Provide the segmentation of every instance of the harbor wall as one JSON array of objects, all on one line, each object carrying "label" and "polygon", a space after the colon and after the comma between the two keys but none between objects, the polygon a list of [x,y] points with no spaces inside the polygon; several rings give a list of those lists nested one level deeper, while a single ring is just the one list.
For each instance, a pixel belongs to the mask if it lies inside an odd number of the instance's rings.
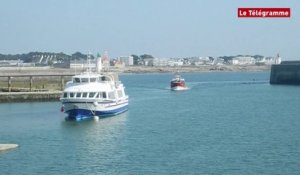
[{"label": "harbor wall", "polygon": [[0,103],[12,102],[45,101],[59,101],[59,99],[65,84],[65,79],[66,81],[70,80],[73,74],[53,74],[47,73],[49,74],[12,74],[0,75]]},{"label": "harbor wall", "polygon": [[0,103],[15,102],[20,102],[37,101],[59,101],[60,95],[61,95],[61,91],[53,91],[51,92],[6,92],[0,93]]},{"label": "harbor wall", "polygon": [[270,84],[285,84],[296,85],[300,85],[300,61],[287,61],[277,65],[272,65],[271,69],[270,80]]}]

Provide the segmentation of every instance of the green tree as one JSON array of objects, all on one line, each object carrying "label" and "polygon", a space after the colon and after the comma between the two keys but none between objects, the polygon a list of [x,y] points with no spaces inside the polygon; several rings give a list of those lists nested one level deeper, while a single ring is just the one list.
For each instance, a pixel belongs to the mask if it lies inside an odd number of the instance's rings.
[{"label": "green tree", "polygon": [[141,59],[154,58],[152,55],[146,54],[144,54],[140,56]]}]

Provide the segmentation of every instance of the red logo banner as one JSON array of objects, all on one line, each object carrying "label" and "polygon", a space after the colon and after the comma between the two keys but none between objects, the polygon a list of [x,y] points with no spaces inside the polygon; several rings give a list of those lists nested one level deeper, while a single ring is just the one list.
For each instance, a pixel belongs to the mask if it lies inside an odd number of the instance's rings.
[{"label": "red logo banner", "polygon": [[243,18],[287,18],[291,17],[291,12],[290,8],[238,8],[237,14],[238,12],[238,17]]}]

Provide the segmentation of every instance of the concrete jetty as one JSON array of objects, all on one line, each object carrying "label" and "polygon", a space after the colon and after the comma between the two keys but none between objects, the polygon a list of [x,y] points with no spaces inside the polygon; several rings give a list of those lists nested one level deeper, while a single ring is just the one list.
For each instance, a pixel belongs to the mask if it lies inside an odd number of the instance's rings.
[{"label": "concrete jetty", "polygon": [[45,92],[1,92],[0,95],[0,103],[13,102],[18,102],[35,101],[59,101],[60,96],[62,92],[60,91],[47,91]]},{"label": "concrete jetty", "polygon": [[[0,103],[13,102],[39,101],[58,101],[63,89],[64,89],[65,79],[69,79],[75,74],[56,74],[50,73],[52,74],[12,74],[0,75],[0,78],[5,81],[6,80],[7,87],[0,87]],[[21,81],[25,82],[29,83],[27,88],[24,84],[23,87],[18,87],[14,85]],[[37,82],[43,80],[42,88],[34,88],[34,84],[39,85]],[[59,84],[59,87],[55,86],[53,89],[53,81]],[[49,84],[50,87],[44,88],[44,84]],[[4,84],[6,83],[2,83],[2,85]]]},{"label": "concrete jetty", "polygon": [[270,84],[281,84],[296,85],[300,85],[300,61],[284,61],[280,64],[276,65],[272,65],[271,69],[270,80]]},{"label": "concrete jetty", "polygon": [[14,149],[14,148],[18,147],[18,144],[0,144],[0,151],[5,151],[10,149]]},{"label": "concrete jetty", "polygon": [[16,74],[12,75],[0,75],[0,78],[7,78],[7,86],[8,92],[11,92],[12,86],[12,78],[22,78],[24,79],[29,78],[29,82],[28,80],[29,86],[29,91],[33,91],[33,79],[37,77],[44,77],[46,79],[50,77],[54,77],[58,78],[59,76],[60,80],[60,90],[63,90],[65,82],[65,77],[70,77],[74,75],[74,74],[41,74]]}]

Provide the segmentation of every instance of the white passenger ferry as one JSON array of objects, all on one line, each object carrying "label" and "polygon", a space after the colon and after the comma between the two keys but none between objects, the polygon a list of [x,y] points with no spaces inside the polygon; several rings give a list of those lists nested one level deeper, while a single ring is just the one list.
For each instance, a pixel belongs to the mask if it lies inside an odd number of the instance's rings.
[{"label": "white passenger ferry", "polygon": [[113,74],[105,73],[107,74],[93,73],[89,71],[87,72],[73,76],[71,81],[67,82],[66,86],[64,90],[60,99],[62,103],[62,111],[68,114],[67,119],[75,120],[78,121],[91,118],[100,118],[108,116],[116,115],[124,112],[128,110],[128,97],[125,93],[123,84],[118,80],[117,74]]}]

